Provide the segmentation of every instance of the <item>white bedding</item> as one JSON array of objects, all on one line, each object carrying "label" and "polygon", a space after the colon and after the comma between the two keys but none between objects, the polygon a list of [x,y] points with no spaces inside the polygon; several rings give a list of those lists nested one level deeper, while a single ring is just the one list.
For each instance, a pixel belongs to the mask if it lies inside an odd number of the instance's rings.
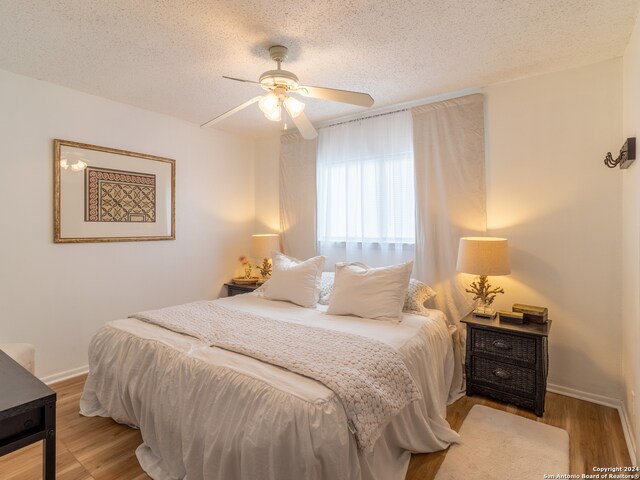
[{"label": "white bedding", "polygon": [[[268,317],[367,336],[385,343],[399,350],[424,398],[405,407],[386,428],[370,453],[359,451],[347,425],[344,409],[334,393],[316,381],[242,355],[208,346],[200,340],[134,319],[120,320],[108,323],[95,335],[90,348],[90,372],[81,401],[81,414],[107,416],[141,429],[144,442],[137,452],[142,467],[155,479],[267,479],[344,479],[383,480],[404,478],[411,452],[439,451],[459,438],[445,420],[446,404],[454,368],[454,359],[451,338],[442,313],[434,310],[426,317],[406,314],[400,324],[351,317],[325,315],[322,308],[306,309],[284,302],[270,301],[248,294],[218,300],[222,305]],[[424,321],[430,326],[425,335],[416,335]]]}]

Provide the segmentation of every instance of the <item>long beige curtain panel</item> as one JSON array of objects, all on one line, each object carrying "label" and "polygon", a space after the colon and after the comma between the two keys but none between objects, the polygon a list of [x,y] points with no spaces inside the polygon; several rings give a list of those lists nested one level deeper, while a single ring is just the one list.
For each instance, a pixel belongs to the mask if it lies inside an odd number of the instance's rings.
[{"label": "long beige curtain panel", "polygon": [[459,238],[465,236],[485,235],[486,229],[486,184],[485,180],[483,98],[481,93],[412,108],[416,193],[416,253],[415,272],[416,278],[429,284],[436,290],[435,307],[445,313],[451,325],[458,328],[454,335],[456,360],[455,381],[459,381],[462,392],[462,370],[464,350],[464,338],[459,320],[472,311],[474,306],[465,290],[466,285],[462,277],[455,269]]}]

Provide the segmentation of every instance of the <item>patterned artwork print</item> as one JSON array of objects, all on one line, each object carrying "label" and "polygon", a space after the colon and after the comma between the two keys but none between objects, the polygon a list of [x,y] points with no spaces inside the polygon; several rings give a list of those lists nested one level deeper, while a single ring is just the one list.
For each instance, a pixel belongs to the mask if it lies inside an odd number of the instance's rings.
[{"label": "patterned artwork print", "polygon": [[92,167],[86,167],[85,172],[85,222],[124,222],[131,223],[135,222],[152,223],[156,222],[156,175]]}]

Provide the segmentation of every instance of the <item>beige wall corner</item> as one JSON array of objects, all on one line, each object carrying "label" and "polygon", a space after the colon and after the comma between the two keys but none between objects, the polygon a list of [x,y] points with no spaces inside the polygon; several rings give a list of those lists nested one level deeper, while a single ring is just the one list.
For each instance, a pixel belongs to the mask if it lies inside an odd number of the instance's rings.
[{"label": "beige wall corner", "polygon": [[[640,161],[636,161],[628,169],[616,172],[622,176],[622,302],[623,336],[622,354],[625,391],[624,403],[631,427],[635,448],[636,461],[638,463],[640,439],[640,262]],[[640,18],[639,16],[623,59],[623,135],[619,143],[628,137],[640,137]]]}]

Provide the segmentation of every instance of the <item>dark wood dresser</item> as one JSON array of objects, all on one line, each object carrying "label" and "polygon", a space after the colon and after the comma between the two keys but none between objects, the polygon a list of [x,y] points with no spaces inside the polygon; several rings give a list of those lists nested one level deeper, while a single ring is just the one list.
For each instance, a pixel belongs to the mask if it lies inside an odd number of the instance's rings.
[{"label": "dark wood dresser", "polygon": [[43,439],[43,478],[47,480],[55,480],[56,454],[56,393],[16,362],[0,349],[0,456],[4,455]]},{"label": "dark wood dresser", "polygon": [[467,325],[466,358],[465,363],[467,395],[480,394],[525,408],[533,410],[537,416],[543,416],[548,372],[548,337],[551,326],[551,319],[545,324],[526,323],[521,325],[501,322],[497,319],[486,319],[474,317],[470,315],[461,321]]}]

